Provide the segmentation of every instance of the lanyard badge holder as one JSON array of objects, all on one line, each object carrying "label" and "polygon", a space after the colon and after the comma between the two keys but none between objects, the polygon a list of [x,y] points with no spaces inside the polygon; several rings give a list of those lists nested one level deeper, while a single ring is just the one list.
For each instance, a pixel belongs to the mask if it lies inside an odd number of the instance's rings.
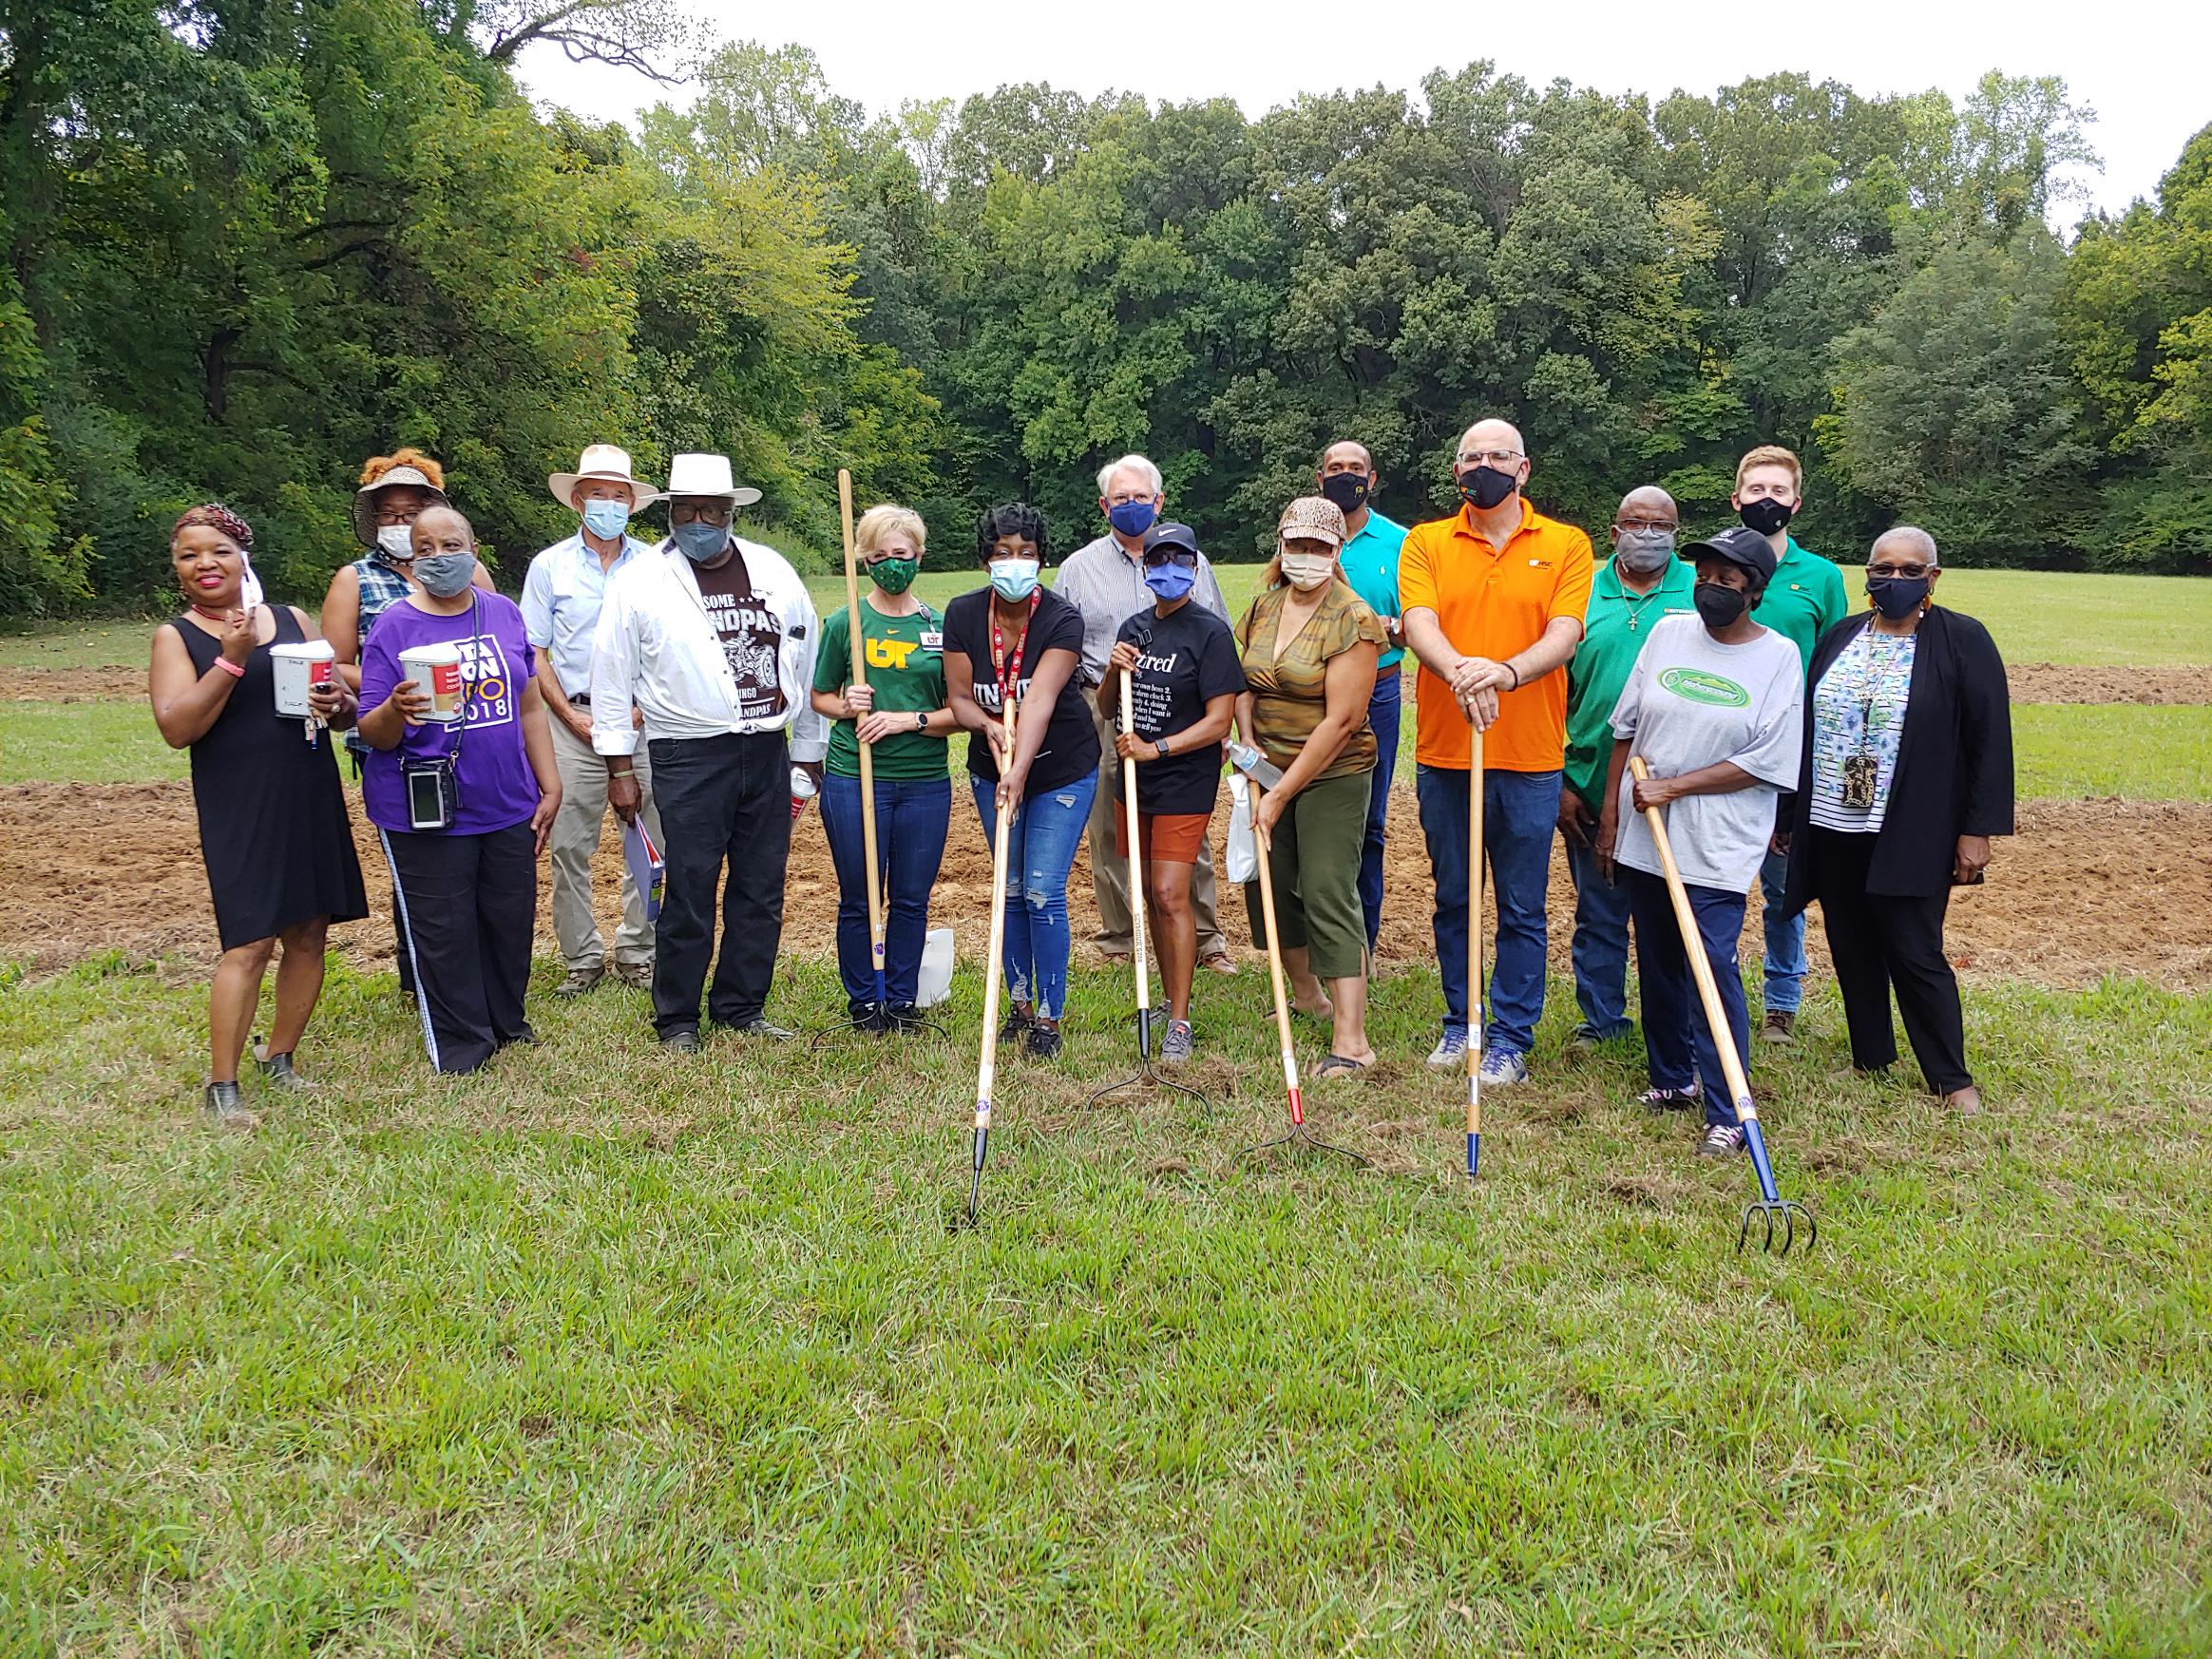
[{"label": "lanyard badge holder", "polygon": [[[463,680],[461,718],[455,722],[451,746],[445,753],[424,759],[407,758],[402,761],[410,829],[418,832],[441,832],[450,830],[457,818],[460,805],[457,773],[458,758],[467,725],[468,681]],[[470,652],[473,658],[480,637],[478,600],[472,596],[470,610]]]}]

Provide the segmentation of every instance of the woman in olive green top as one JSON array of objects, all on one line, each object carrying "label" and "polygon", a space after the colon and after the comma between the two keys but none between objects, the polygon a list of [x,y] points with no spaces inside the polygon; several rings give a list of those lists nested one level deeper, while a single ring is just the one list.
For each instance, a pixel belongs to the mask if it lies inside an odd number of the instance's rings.
[{"label": "woman in olive green top", "polygon": [[[825,616],[810,699],[816,712],[833,720],[821,791],[822,817],[839,886],[837,940],[840,972],[854,1024],[878,1035],[913,1023],[928,903],[948,832],[950,799],[946,741],[954,727],[943,667],[941,620],[910,591],[922,561],[926,530],[918,514],[886,504],[868,510],[855,528],[855,547],[871,585],[860,601],[868,685],[850,685],[850,613],[842,607]],[[887,916],[884,1001],[879,1006],[872,964],[858,751],[863,740],[870,745],[879,864]]]},{"label": "woman in olive green top", "polygon": [[[1332,1020],[1331,1053],[1314,1074],[1323,1077],[1363,1071],[1376,1058],[1365,1035],[1365,930],[1358,883],[1377,741],[1366,714],[1386,633],[1378,618],[1344,582],[1337,560],[1345,533],[1341,510],[1323,497],[1292,501],[1280,521],[1278,554],[1263,575],[1262,591],[1235,631],[1249,689],[1238,701],[1238,728],[1285,775],[1255,809],[1255,828],[1268,843],[1280,947],[1301,1011]],[[1248,892],[1248,907],[1259,914],[1256,882]]]}]

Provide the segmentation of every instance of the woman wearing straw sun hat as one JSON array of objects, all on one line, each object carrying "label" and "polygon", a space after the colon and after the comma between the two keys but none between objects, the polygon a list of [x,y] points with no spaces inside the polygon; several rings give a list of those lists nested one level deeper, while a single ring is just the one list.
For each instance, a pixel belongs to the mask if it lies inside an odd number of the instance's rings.
[{"label": "woman wearing straw sun hat", "polygon": [[[251,1128],[256,1120],[239,1097],[238,1068],[267,967],[281,941],[275,1020],[261,1068],[274,1088],[305,1089],[292,1058],[320,993],[328,924],[365,918],[367,904],[332,748],[326,739],[310,744],[299,721],[276,717],[272,646],[299,644],[316,638],[313,623],[296,607],[251,602],[245,594],[252,529],[229,509],[209,503],[178,519],[169,548],[187,611],[156,631],[148,687],[158,727],[170,747],[189,749],[200,841],[223,953],[210,993],[211,1074],[204,1105],[224,1127]],[[327,725],[350,727],[355,712],[353,692],[334,677],[307,692],[310,714]]]},{"label": "woman wearing straw sun hat", "polygon": [[[549,474],[547,486],[554,499],[580,516],[575,533],[536,554],[525,576],[521,607],[546,709],[563,795],[548,846],[552,921],[567,974],[556,997],[586,995],[600,983],[608,967],[605,944],[595,918],[591,861],[600,844],[608,808],[609,764],[593,748],[591,700],[593,643],[608,585],[618,572],[651,553],[653,543],[628,533],[635,511],[660,499],[656,488],[635,478],[629,453],[611,444],[585,447],[575,470]],[[644,901],[625,863],[620,890],[621,923],[613,942],[613,972],[624,984],[651,989],[655,942]],[[658,844],[662,830],[652,790],[649,761],[641,749],[635,761],[646,830]]]}]

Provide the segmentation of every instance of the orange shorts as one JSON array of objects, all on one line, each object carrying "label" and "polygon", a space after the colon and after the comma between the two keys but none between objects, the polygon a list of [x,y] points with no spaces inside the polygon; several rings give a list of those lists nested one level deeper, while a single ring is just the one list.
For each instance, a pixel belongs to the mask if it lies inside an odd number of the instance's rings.
[{"label": "orange shorts", "polygon": [[[1211,813],[1150,814],[1139,812],[1139,830],[1144,861],[1194,866],[1204,844]],[[1126,860],[1128,856],[1126,808],[1118,805],[1115,816],[1115,840],[1116,855]]]}]

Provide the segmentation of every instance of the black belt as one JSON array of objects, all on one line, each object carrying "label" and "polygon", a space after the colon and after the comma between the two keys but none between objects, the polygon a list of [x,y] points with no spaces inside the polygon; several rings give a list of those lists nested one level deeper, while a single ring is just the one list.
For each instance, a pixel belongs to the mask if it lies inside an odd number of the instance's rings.
[{"label": "black belt", "polygon": [[584,695],[569,695],[566,699],[572,707],[581,708],[587,708],[592,705],[589,694]]}]

